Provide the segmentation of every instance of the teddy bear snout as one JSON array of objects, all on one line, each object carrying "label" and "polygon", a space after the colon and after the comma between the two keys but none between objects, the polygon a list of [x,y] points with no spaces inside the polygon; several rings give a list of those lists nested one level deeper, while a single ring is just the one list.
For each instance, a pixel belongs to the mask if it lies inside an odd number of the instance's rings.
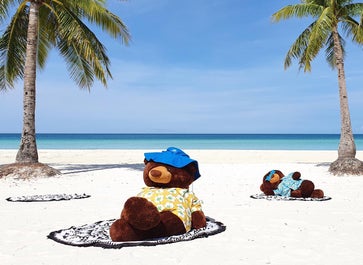
[{"label": "teddy bear snout", "polygon": [[166,184],[170,182],[172,176],[170,172],[168,171],[166,167],[162,166],[157,166],[149,171],[149,177],[153,182]]}]

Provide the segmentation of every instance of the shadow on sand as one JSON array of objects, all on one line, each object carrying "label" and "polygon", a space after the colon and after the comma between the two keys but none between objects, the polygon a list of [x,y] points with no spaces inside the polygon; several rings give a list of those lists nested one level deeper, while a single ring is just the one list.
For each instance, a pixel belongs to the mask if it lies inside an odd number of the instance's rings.
[{"label": "shadow on sand", "polygon": [[62,174],[70,174],[88,172],[101,170],[114,169],[128,169],[140,171],[143,171],[144,167],[144,163],[138,163],[134,164],[79,164],[63,165],[57,164],[49,165],[56,168],[62,172]]}]

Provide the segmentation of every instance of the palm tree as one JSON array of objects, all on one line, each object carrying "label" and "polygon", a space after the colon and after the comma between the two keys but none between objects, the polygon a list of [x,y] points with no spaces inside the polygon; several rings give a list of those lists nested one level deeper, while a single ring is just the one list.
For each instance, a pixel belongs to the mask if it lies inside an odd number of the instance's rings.
[{"label": "palm tree", "polygon": [[14,87],[14,83],[20,79],[24,79],[23,106],[23,128],[20,146],[16,158],[17,164],[38,164],[38,154],[36,142],[35,123],[36,83],[36,73],[37,67],[44,68],[47,57],[51,48],[57,48],[66,62],[71,77],[80,88],[90,89],[93,84],[95,76],[104,86],[107,86],[107,79],[112,77],[109,67],[110,63],[104,46],[86,24],[99,26],[112,37],[127,45],[130,38],[128,30],[120,18],[105,8],[106,0],[1,0],[0,11],[0,23],[2,24],[8,19],[10,10],[15,11],[0,39],[0,90],[5,90]]},{"label": "palm tree", "polygon": [[[304,72],[311,72],[311,61],[316,57],[321,49],[325,47],[326,60],[331,67],[337,70],[339,91],[340,106],[341,128],[340,141],[338,149],[338,158],[330,166],[329,171],[334,175],[351,174],[358,175],[363,174],[363,162],[355,158],[356,154],[356,148],[352,131],[348,101],[344,65],[345,52],[344,48],[345,42],[339,31],[341,31],[354,42],[360,45],[363,44],[363,3],[354,3],[350,0],[301,0],[300,4],[289,5],[281,9],[272,15],[272,20],[275,22],[293,17],[301,18],[306,17],[312,17],[316,20],[311,23],[297,38],[287,53],[284,64],[286,70],[291,64],[293,59],[297,59],[299,62],[300,69],[304,68]],[[357,16],[359,21],[354,20]]]}]

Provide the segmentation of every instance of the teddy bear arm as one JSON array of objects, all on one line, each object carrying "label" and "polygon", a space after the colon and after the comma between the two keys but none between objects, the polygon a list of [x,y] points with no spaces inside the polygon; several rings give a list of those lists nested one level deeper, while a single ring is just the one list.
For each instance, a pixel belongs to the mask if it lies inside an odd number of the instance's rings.
[{"label": "teddy bear arm", "polygon": [[290,196],[296,198],[302,197],[302,193],[301,190],[293,190],[292,189],[291,194]]},{"label": "teddy bear arm", "polygon": [[202,228],[206,226],[206,218],[203,212],[204,211],[196,211],[192,213],[192,228],[197,229]]}]

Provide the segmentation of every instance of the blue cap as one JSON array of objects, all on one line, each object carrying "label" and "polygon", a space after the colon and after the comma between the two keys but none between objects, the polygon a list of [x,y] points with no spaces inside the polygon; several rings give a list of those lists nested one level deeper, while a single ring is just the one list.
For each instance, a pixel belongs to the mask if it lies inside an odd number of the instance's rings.
[{"label": "blue cap", "polygon": [[194,180],[198,179],[201,176],[199,172],[198,163],[197,161],[192,159],[185,153],[180,149],[175,147],[169,147],[166,151],[158,152],[145,153],[145,159],[148,161],[152,161],[169,165],[177,168],[181,168],[186,166],[191,163],[194,163],[196,167],[196,172],[194,176]]}]

